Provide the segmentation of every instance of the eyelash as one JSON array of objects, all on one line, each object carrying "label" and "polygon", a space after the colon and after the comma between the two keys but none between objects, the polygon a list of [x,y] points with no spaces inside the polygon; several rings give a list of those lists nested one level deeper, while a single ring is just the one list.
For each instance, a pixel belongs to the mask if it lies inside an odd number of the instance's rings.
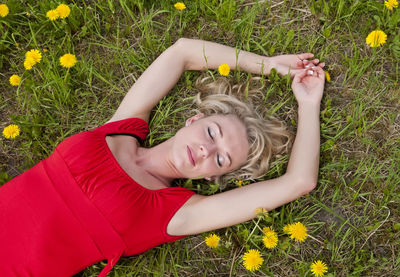
[{"label": "eyelash", "polygon": [[[212,136],[210,127],[208,127],[208,133],[211,139],[214,141],[214,137]],[[219,167],[222,167],[222,164],[221,164],[219,159],[220,157],[217,153],[217,163]]]},{"label": "eyelash", "polygon": [[208,128],[208,133],[211,139],[214,140],[214,138],[211,134],[211,130],[209,126]]},{"label": "eyelash", "polygon": [[220,157],[217,153],[217,163],[219,167],[222,167],[222,165],[219,160]]}]

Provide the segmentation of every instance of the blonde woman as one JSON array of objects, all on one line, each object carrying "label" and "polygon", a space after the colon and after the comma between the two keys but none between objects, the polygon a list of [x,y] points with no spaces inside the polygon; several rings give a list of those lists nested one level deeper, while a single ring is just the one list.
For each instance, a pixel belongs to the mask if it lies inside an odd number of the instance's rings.
[{"label": "blonde woman", "polygon": [[[268,58],[211,42],[188,39],[180,39],[157,58],[130,89],[111,119],[98,128],[71,136],[58,145],[52,155],[29,170],[0,187],[0,276],[70,276],[99,261],[107,259],[108,263],[99,276],[106,276],[120,257],[138,254],[160,244],[180,239],[186,236],[226,227],[253,219],[256,207],[270,210],[293,200],[310,191],[316,186],[319,161],[319,115],[325,75],[318,60],[310,60],[313,54],[287,55]],[[206,95],[215,84],[205,83],[198,99],[200,112],[187,120],[185,126],[178,130],[175,136],[152,148],[140,147],[148,132],[148,122],[151,110],[171,89],[185,70],[215,69],[222,63],[256,74],[268,74],[273,67],[281,74],[291,73],[293,79],[292,88],[298,103],[298,126],[286,173],[278,178],[256,183],[210,196],[203,196],[181,187],[170,187],[175,178],[204,178],[215,181],[234,176],[250,179],[261,177],[268,167],[270,157],[286,149],[288,144],[288,136],[283,125],[274,118],[265,119],[254,112],[254,108],[241,102],[216,85],[219,92]]]}]

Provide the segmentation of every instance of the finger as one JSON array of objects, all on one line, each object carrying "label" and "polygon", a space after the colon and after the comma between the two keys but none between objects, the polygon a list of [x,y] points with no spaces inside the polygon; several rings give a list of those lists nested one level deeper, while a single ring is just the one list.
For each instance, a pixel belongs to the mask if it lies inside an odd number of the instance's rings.
[{"label": "finger", "polygon": [[305,62],[303,59],[304,68],[309,69],[310,69],[318,65],[318,61],[316,64],[314,61],[305,60]]},{"label": "finger", "polygon": [[317,59],[315,59],[311,61],[307,61],[307,65],[305,65],[305,68],[310,68],[314,66],[317,66],[319,64],[319,60]]},{"label": "finger", "polygon": [[322,62],[318,64],[318,67],[322,68],[326,65],[324,64],[326,63]]},{"label": "finger", "polygon": [[302,59],[300,62],[299,60],[296,64],[297,68],[304,68],[304,65]]},{"label": "finger", "polygon": [[304,77],[307,76],[307,71],[309,70],[304,70],[302,71],[301,71],[295,75],[293,82],[297,82],[297,83],[301,82]]},{"label": "finger", "polygon": [[314,68],[314,69],[317,74],[318,78],[322,79],[322,81],[325,77],[325,73],[323,69],[320,67],[318,66]]},{"label": "finger", "polygon": [[318,76],[319,72],[318,74],[317,68],[318,68],[322,69],[320,67],[313,65],[307,68],[307,75],[312,76]]},{"label": "finger", "polygon": [[299,54],[298,56],[301,60],[305,60],[310,59],[315,56],[311,53],[301,53],[303,54]]},{"label": "finger", "polygon": [[317,76],[317,73],[313,71],[315,70],[313,69],[308,69],[306,73],[306,75],[311,76]]},{"label": "finger", "polygon": [[307,65],[303,66],[306,68],[310,69],[315,66],[311,61],[307,61]]}]

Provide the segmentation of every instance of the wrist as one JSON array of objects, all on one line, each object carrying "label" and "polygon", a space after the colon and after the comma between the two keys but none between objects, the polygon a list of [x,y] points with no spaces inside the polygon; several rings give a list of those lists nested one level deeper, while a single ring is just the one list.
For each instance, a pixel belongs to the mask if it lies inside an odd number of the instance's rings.
[{"label": "wrist", "polygon": [[269,75],[271,73],[271,69],[272,69],[274,65],[273,64],[273,58],[271,57],[261,56],[261,73],[264,75]]},{"label": "wrist", "polygon": [[260,55],[245,51],[240,51],[238,55],[237,56],[237,66],[244,71],[260,75],[269,75],[272,67],[271,65],[273,62],[270,57],[268,57]]},{"label": "wrist", "polygon": [[299,100],[298,105],[299,112],[303,110],[312,111],[317,111],[319,114],[320,110],[320,101],[317,102],[313,101],[300,101]]}]

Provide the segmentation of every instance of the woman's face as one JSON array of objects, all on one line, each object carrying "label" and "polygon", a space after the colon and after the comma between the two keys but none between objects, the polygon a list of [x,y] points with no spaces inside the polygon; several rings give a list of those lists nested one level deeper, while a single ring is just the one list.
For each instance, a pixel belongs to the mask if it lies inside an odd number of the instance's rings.
[{"label": "woman's face", "polygon": [[229,172],[237,169],[245,163],[249,150],[249,145],[245,126],[235,115],[215,115],[206,117],[201,113],[187,120],[186,127],[179,130],[173,138],[173,145],[171,151],[170,160],[181,175],[186,178],[212,178]]}]

